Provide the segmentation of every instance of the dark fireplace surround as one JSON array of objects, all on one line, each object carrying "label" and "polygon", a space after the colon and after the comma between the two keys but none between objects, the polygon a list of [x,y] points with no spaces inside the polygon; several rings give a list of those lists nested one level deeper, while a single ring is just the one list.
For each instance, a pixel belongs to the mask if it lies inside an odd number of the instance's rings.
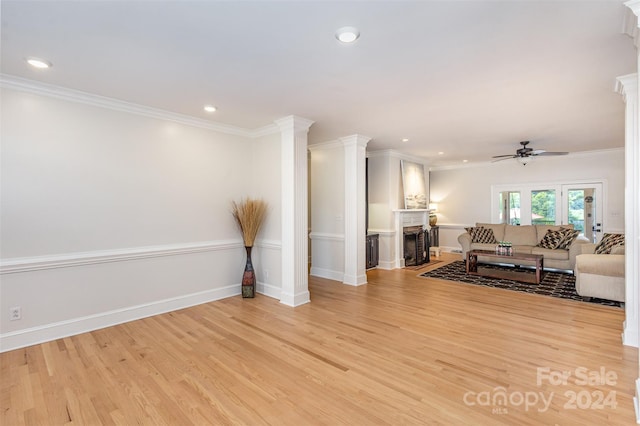
[{"label": "dark fireplace surround", "polygon": [[429,246],[429,231],[420,226],[403,227],[403,251],[405,263],[405,266],[417,266],[430,262]]}]

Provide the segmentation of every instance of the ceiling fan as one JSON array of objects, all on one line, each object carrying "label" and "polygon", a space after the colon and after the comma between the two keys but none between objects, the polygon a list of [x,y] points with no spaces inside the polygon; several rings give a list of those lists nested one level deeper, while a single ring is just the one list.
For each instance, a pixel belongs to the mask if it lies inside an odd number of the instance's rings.
[{"label": "ceiling fan", "polygon": [[503,155],[493,156],[494,160],[491,162],[495,162],[513,158],[517,159],[517,161],[524,165],[528,164],[534,156],[548,156],[567,155],[569,152],[551,152],[543,150],[535,150],[527,146],[531,141],[521,141],[522,148],[518,149],[515,154],[511,154]]}]

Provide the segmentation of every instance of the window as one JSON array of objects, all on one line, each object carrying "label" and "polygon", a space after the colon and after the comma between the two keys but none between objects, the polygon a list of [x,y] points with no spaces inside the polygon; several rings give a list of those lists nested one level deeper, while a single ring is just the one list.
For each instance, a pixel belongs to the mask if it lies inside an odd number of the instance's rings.
[{"label": "window", "polygon": [[556,190],[536,190],[531,192],[531,224],[542,224],[551,225],[556,224]]}]

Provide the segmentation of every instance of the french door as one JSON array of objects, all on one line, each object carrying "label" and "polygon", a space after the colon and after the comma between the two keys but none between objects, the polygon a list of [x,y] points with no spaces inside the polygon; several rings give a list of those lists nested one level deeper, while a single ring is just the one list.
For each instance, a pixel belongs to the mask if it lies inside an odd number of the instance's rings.
[{"label": "french door", "polygon": [[498,186],[492,188],[493,195],[492,202],[493,220],[500,223],[507,223],[515,225],[542,224],[553,224],[558,225],[571,224],[593,243],[601,240],[603,225],[603,186],[601,182],[587,182],[585,183],[550,184],[537,184]]},{"label": "french door", "polygon": [[575,229],[581,230],[581,235],[586,237],[592,242],[599,242],[602,237],[603,223],[603,194],[602,183],[589,183],[585,184],[562,185],[562,224],[573,224]]}]

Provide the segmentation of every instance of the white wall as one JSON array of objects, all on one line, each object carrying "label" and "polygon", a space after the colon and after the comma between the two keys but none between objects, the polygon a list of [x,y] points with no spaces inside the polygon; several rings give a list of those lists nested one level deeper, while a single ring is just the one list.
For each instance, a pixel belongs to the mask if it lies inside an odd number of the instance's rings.
[{"label": "white wall", "polygon": [[345,207],[344,202],[345,194],[344,147],[342,143],[328,143],[311,146],[309,148],[311,154],[310,163],[310,183],[311,191],[310,195],[311,215],[311,275],[342,281],[344,277],[344,259],[345,225],[344,221]]},{"label": "white wall", "polygon": [[538,157],[525,166],[511,160],[449,169],[434,169],[430,172],[431,200],[438,203],[438,224],[440,228],[440,246],[449,249],[459,249],[457,238],[460,233],[464,232],[463,227],[480,222],[491,222],[491,186],[502,184],[523,184],[554,183],[592,180],[605,182],[604,189],[604,232],[623,232],[624,225],[624,149],[615,149],[588,153],[579,153],[556,157]]},{"label": "white wall", "polygon": [[256,272],[257,286],[256,291],[263,294],[279,299],[281,295],[282,270],[281,211],[281,148],[280,133],[257,138],[253,143],[252,147],[253,165],[250,171],[251,177],[249,193],[252,197],[264,199],[268,205],[268,212],[263,225],[257,237],[256,244],[252,254],[252,258]]},{"label": "white wall", "polygon": [[[254,138],[46,96],[2,88],[1,250],[2,264],[0,314],[0,350],[5,350],[237,294],[244,264],[242,242],[230,212],[230,202],[246,196],[264,196],[271,207],[256,250],[259,271],[270,270],[269,278],[260,278],[263,292],[268,284],[278,287],[280,273],[280,206],[279,135]],[[23,319],[8,322],[9,307],[21,306]]]}]

